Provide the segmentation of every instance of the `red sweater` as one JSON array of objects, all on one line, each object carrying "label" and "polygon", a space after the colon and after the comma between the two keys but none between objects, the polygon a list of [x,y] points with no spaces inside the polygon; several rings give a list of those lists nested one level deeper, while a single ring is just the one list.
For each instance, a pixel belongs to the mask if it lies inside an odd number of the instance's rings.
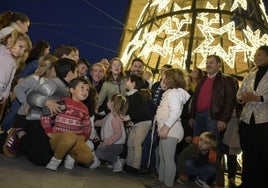
[{"label": "red sweater", "polygon": [[[41,119],[41,123],[46,133],[70,132],[72,132],[78,135],[84,135],[86,139],[88,139],[91,131],[91,127],[89,113],[87,106],[85,106],[82,102],[78,102],[73,100],[70,98],[63,98],[62,100],[65,102],[66,106],[66,110],[62,113],[57,114],[55,117],[47,116],[42,116]],[[55,118],[54,125],[51,125],[51,122],[52,118]]]}]

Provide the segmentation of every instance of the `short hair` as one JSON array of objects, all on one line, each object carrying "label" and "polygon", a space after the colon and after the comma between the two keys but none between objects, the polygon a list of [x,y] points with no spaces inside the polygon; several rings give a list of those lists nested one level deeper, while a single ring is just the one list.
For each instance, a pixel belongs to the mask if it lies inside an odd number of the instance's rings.
[{"label": "short hair", "polygon": [[142,59],[138,58],[134,58],[131,63],[131,66],[133,66],[134,62],[139,61],[137,62],[141,62],[144,66],[144,63]]},{"label": "short hair", "polygon": [[90,68],[90,64],[87,60],[87,59],[80,57],[78,61],[78,65],[81,64],[85,64],[89,70]]},{"label": "short hair", "polygon": [[212,57],[215,58],[216,62],[219,64],[220,63],[221,64],[222,62],[221,58],[217,55],[216,55],[212,54],[214,55],[209,55],[208,54],[207,59]]},{"label": "short hair", "polygon": [[73,60],[68,58],[62,58],[58,60],[55,63],[55,68],[56,76],[62,79],[64,79],[67,75],[69,72],[70,71],[75,72],[76,68],[77,68],[77,64],[76,61]]},{"label": "short hair", "polygon": [[265,52],[267,56],[268,54],[268,46],[264,45],[262,46],[261,46],[256,50],[260,50]]},{"label": "short hair", "polygon": [[202,140],[210,146],[210,148],[215,149],[217,146],[217,139],[215,134],[211,132],[204,132],[199,136],[199,140]]},{"label": "short hair", "polygon": [[139,90],[144,87],[145,83],[145,81],[141,78],[143,77],[136,75],[132,74],[128,76],[128,79],[130,79],[130,81],[135,83],[135,89]]},{"label": "short hair", "polygon": [[76,87],[79,83],[88,84],[90,86],[89,80],[88,82],[85,78],[79,77],[80,78],[75,78],[71,80],[69,84],[69,88],[71,88],[75,89]]},{"label": "short hair", "polygon": [[64,54],[66,55],[69,55],[70,53],[74,51],[74,50],[71,46],[61,45],[57,47],[56,47],[53,53],[53,55],[54,55],[59,58],[63,58],[62,57]]}]

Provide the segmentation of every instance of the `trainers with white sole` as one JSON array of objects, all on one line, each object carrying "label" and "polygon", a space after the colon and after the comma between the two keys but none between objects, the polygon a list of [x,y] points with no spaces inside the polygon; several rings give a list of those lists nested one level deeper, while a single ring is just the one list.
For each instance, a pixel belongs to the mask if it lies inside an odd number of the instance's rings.
[{"label": "trainers with white sole", "polygon": [[94,160],[90,167],[88,168],[93,169],[95,169],[99,167],[100,165],[100,159],[99,161],[98,156],[97,158],[95,155]]},{"label": "trainers with white sole", "polygon": [[210,186],[206,183],[208,182],[204,181],[201,180],[197,177],[195,180],[195,182],[199,187],[204,188],[210,188]]},{"label": "trainers with white sole", "polygon": [[50,161],[46,166],[46,168],[52,170],[56,171],[59,165],[60,165],[62,160],[59,160],[54,157],[52,157]]},{"label": "trainers with white sole", "polygon": [[122,159],[118,158],[113,164],[113,172],[121,172],[123,168],[123,166],[124,164]]},{"label": "trainers with white sole", "polygon": [[73,170],[74,169],[75,161],[72,157],[68,154],[65,159],[64,162],[64,168],[69,170]]}]

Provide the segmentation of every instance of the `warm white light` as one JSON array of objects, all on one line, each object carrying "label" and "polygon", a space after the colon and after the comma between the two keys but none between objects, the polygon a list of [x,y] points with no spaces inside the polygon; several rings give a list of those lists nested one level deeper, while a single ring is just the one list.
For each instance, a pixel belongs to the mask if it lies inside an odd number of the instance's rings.
[{"label": "warm white light", "polygon": [[[232,68],[234,68],[235,61],[235,57],[237,52],[241,52],[250,51],[251,49],[249,46],[242,41],[237,38],[236,39],[235,30],[235,22],[231,22],[219,28],[216,28],[199,24],[197,24],[197,25],[201,31],[205,38],[205,40],[193,51],[196,53],[201,53],[203,57],[210,54],[215,54],[219,56]],[[228,36],[228,39],[235,45],[233,46],[229,46],[228,48],[228,52],[225,51],[221,46],[220,41],[215,45],[214,35],[221,36],[223,36],[226,32]],[[199,67],[203,68],[205,63],[205,57],[200,64]],[[213,43],[214,45],[211,44]]]},{"label": "warm white light", "polygon": [[247,0],[234,0],[233,4],[230,10],[232,12],[239,7],[239,5],[245,10],[247,10]]}]

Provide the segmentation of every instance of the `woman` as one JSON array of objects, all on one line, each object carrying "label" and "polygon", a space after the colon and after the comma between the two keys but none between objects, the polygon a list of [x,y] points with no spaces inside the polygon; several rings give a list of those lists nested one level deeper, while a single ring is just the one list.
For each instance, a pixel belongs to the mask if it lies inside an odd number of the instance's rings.
[{"label": "woman", "polygon": [[268,140],[267,133],[268,135],[268,84],[267,86],[268,78],[268,46],[260,46],[256,52],[254,57],[254,61],[256,66],[244,79],[242,83],[241,88],[238,90],[237,97],[240,103],[244,105],[242,113],[240,119],[241,122],[239,127],[241,147],[243,152],[243,161],[242,182],[241,187],[268,187],[268,181],[267,183],[268,176],[267,172],[268,168],[268,152],[267,148]]}]

